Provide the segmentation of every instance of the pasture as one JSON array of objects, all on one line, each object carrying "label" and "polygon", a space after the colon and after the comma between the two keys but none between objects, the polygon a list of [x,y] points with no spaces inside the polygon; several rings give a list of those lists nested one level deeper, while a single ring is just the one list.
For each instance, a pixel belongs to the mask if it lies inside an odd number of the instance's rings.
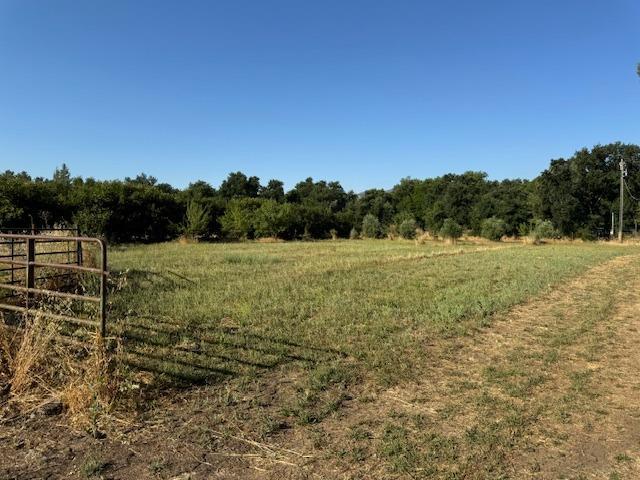
[{"label": "pasture", "polygon": [[[635,346],[640,337],[636,319],[640,306],[640,248],[629,244],[562,243],[541,245],[462,241],[454,245],[436,241],[362,240],[313,242],[175,243],[114,246],[109,254],[112,279],[109,332],[120,339],[117,356],[123,377],[123,402],[104,414],[106,438],[75,441],[77,434],[39,417],[24,431],[38,431],[39,439],[27,451],[49,445],[57,453],[36,461],[19,451],[14,469],[2,464],[2,473],[46,471],[87,478],[337,478],[341,479],[390,478],[571,478],[577,470],[599,478],[633,478],[638,471],[636,430],[625,432],[624,426],[637,423],[640,416],[635,370],[640,364]],[[74,443],[74,457],[61,462],[67,443]],[[611,449],[601,449],[605,438],[616,439]]]},{"label": "pasture", "polygon": [[328,358],[350,357],[385,385],[421,376],[424,362],[423,347],[439,338],[467,333],[490,323],[491,316],[599,263],[628,251],[623,247],[592,245],[572,245],[524,246],[520,244],[462,243],[451,245],[436,241],[417,246],[413,241],[365,240],[309,243],[168,244],[116,247],[111,253],[111,270],[119,272],[122,288],[113,295],[116,328],[121,327],[136,357],[131,360],[174,379],[212,381],[225,375],[248,374],[288,362],[304,365],[326,362]]}]

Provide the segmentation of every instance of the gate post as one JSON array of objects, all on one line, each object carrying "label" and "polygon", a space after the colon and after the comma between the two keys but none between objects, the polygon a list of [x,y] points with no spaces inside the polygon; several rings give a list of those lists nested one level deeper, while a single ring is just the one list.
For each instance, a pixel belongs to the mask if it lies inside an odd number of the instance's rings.
[{"label": "gate post", "polygon": [[[83,262],[82,253],[82,243],[79,239],[76,242],[76,263],[78,266],[82,266]],[[78,226],[76,224],[75,229],[75,235],[76,237],[80,237],[80,230]]]},{"label": "gate post", "polygon": [[[11,245],[10,249],[11,253],[11,261],[15,261],[15,244],[13,236],[11,239]],[[13,285],[15,281],[14,265],[12,263],[11,268],[11,284]]]},{"label": "gate post", "polygon": [[107,333],[106,324],[107,295],[107,246],[105,240],[100,240],[101,254],[101,264],[100,285],[100,324],[102,338],[105,338]]},{"label": "gate post", "polygon": [[[35,238],[27,238],[27,254],[26,277],[26,286],[29,290],[35,288],[35,264],[34,266],[35,258]],[[28,290],[26,297],[26,306],[28,309],[30,305],[30,301],[33,297],[33,293]]]}]

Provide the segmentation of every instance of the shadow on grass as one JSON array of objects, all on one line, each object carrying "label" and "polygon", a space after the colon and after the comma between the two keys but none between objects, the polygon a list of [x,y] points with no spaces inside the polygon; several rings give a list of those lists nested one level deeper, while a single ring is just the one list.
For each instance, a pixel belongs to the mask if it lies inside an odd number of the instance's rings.
[{"label": "shadow on grass", "polygon": [[338,350],[307,345],[272,336],[247,332],[221,327],[198,327],[178,325],[138,318],[124,321],[116,328],[121,341],[121,356],[125,364],[131,367],[162,375],[176,385],[186,385],[196,383],[215,383],[232,376],[249,375],[276,368],[284,364],[296,362],[308,366],[338,358],[345,358],[347,354]]},{"label": "shadow on grass", "polygon": [[156,272],[148,270],[134,269],[121,272],[112,272],[113,283],[121,285],[110,294],[113,302],[110,318],[117,319],[110,323],[109,331],[120,339],[120,356],[124,364],[132,368],[151,372],[158,375],[172,385],[181,386],[203,383],[216,383],[233,376],[250,375],[275,368],[288,363],[299,363],[307,366],[346,356],[344,352],[329,348],[323,348],[264,333],[217,325],[206,321],[199,326],[187,321],[180,323],[154,317],[138,315],[130,311],[127,297],[134,295],[143,295],[147,292],[171,292],[181,289],[191,289],[196,282],[176,272]]}]

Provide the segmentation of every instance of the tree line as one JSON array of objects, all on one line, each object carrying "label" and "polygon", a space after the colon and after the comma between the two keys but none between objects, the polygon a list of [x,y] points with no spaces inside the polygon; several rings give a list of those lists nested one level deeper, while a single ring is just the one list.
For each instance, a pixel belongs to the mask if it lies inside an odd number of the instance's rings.
[{"label": "tree line", "polygon": [[0,228],[49,227],[56,225],[77,225],[83,234],[103,236],[114,242],[151,242],[168,240],[181,235],[213,239],[250,239],[268,237],[287,239],[318,239],[336,237],[399,235],[410,237],[419,229],[435,233],[453,228],[492,238],[508,235],[526,235],[540,221],[551,222],[558,235],[591,239],[607,234],[611,224],[611,211],[617,211],[619,196],[619,159],[624,158],[629,169],[625,184],[628,197],[625,207],[625,229],[634,230],[640,211],[634,198],[640,198],[640,146],[619,143],[581,149],[570,158],[552,160],[548,168],[533,180],[490,180],[485,172],[469,172],[424,179],[404,178],[390,190],[372,189],[359,193],[344,190],[340,183],[308,178],[286,192],[282,181],[273,179],[262,185],[259,178],[239,172],[231,173],[217,188],[204,181],[197,181],[180,190],[144,174],[123,180],[103,181],[73,177],[66,166],[56,169],[51,179],[31,177],[28,173],[7,171],[0,175]]}]

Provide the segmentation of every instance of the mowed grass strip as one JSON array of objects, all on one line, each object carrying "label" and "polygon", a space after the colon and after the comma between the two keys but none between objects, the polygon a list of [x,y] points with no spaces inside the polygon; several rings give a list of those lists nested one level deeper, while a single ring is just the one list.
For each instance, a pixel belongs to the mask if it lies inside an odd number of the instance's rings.
[{"label": "mowed grass strip", "polygon": [[444,336],[465,334],[488,323],[492,315],[531,297],[599,263],[632,251],[629,247],[584,244],[535,246],[461,243],[453,246],[434,241],[419,246],[412,242],[377,240],[300,243],[180,244],[175,243],[114,248],[111,257],[111,270],[119,273],[121,288],[112,295],[112,318],[132,341],[130,348],[165,372],[175,374],[185,373],[189,364],[197,369],[186,377],[244,374],[290,362],[308,364],[336,357],[350,357],[385,384],[420,376],[427,345]]}]

